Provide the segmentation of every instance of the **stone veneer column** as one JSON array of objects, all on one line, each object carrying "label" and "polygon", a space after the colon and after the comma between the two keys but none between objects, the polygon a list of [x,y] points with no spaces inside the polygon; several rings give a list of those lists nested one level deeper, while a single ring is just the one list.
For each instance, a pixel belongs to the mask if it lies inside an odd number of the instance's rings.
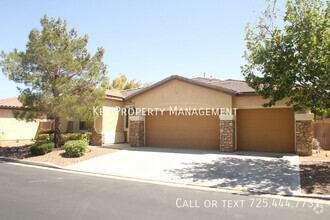
[{"label": "stone veneer column", "polygon": [[103,134],[98,132],[95,130],[94,121],[90,122],[88,122],[88,131],[91,132],[92,132],[90,143],[91,145],[96,146],[102,146],[104,141],[104,136]]},{"label": "stone veneer column", "polygon": [[303,156],[313,155],[312,154],[312,141],[313,137],[312,130],[312,120],[314,116],[314,114],[310,113],[303,113],[301,114],[295,113],[295,142],[296,154]]},{"label": "stone veneer column", "polygon": [[133,147],[137,147],[144,146],[145,143],[144,142],[145,130],[144,132],[145,124],[145,117],[143,116],[130,116],[129,135],[129,141],[131,146]]},{"label": "stone veneer column", "polygon": [[220,120],[220,143],[219,150],[223,152],[231,152],[235,151],[235,124],[236,116],[234,115],[221,115],[219,116]]}]

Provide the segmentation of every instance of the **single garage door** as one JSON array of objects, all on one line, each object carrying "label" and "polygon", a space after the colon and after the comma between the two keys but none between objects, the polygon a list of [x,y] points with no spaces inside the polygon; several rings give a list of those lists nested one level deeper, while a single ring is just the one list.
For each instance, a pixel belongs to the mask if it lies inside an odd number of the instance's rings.
[{"label": "single garage door", "polygon": [[183,116],[169,115],[169,112],[164,112],[164,115],[148,115],[146,118],[146,144],[149,146],[178,147],[192,148],[215,149],[219,149],[220,128],[220,124],[218,116]]},{"label": "single garage door", "polygon": [[247,151],[256,151],[279,152],[294,152],[294,114],[292,108],[287,108],[283,109],[255,109],[237,110],[237,149]]}]

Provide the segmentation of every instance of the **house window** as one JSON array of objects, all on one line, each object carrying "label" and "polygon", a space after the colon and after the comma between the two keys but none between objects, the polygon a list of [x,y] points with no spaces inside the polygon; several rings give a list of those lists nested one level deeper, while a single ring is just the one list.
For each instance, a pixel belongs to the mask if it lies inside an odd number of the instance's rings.
[{"label": "house window", "polygon": [[79,121],[79,130],[87,130],[87,122],[85,121]]},{"label": "house window", "polygon": [[50,120],[54,120],[54,117],[50,116],[47,115],[47,118],[45,119]]}]

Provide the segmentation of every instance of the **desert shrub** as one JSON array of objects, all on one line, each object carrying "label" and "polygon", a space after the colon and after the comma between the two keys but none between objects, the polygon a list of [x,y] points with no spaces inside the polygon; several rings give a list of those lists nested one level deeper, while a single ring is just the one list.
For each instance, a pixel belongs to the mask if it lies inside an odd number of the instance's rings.
[{"label": "desert shrub", "polygon": [[66,134],[61,134],[61,143],[62,145],[69,141],[74,140],[81,140],[82,138],[81,136],[83,135],[79,133],[68,133]]},{"label": "desert shrub", "polygon": [[69,156],[74,157],[79,157],[85,152],[87,152],[87,147],[88,145],[86,141],[80,140],[72,140],[65,143],[65,151]]},{"label": "desert shrub", "polygon": [[54,133],[50,133],[52,134],[49,134],[49,139],[50,141],[54,141]]},{"label": "desert shrub", "polygon": [[[90,138],[92,133],[91,132],[87,132],[85,133],[71,133],[61,134],[60,137],[61,145],[63,145],[67,142],[73,140],[83,140],[87,142],[88,143],[90,142]],[[47,140],[54,141],[54,133],[50,133],[52,134],[39,134],[37,138],[38,141],[45,141]]]},{"label": "desert shrub", "polygon": [[39,134],[37,138],[38,141],[43,141],[50,140],[50,135],[48,134]]},{"label": "desert shrub", "polygon": [[54,143],[50,141],[43,141],[41,142],[37,142],[30,147],[30,150],[31,154],[36,156],[39,155],[43,155],[50,152],[54,149]]},{"label": "desert shrub", "polygon": [[82,133],[73,133],[69,134],[69,139],[72,140],[83,140],[84,136],[84,134]]},{"label": "desert shrub", "polygon": [[69,138],[68,134],[62,134],[61,133],[60,138],[61,145],[64,145],[68,140],[69,142]]},{"label": "desert shrub", "polygon": [[76,140],[83,140],[87,142],[88,143],[89,143],[91,135],[91,132],[87,132],[85,133],[73,133],[61,134],[61,143],[62,145],[69,141]]},{"label": "desert shrub", "polygon": [[55,132],[53,130],[45,129],[40,129],[39,134],[51,134]]},{"label": "desert shrub", "polygon": [[92,132],[87,132],[83,134],[83,140],[87,142],[89,144],[90,144],[91,136],[92,136]]}]

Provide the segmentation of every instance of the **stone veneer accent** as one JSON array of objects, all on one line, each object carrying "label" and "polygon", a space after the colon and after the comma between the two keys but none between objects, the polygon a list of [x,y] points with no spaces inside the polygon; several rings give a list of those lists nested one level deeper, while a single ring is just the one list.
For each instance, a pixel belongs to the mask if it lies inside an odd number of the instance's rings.
[{"label": "stone veneer accent", "polygon": [[129,141],[131,146],[133,147],[137,147],[144,146],[144,121],[135,121],[131,120],[130,122],[129,133]]},{"label": "stone veneer accent", "polygon": [[235,151],[235,120],[220,120],[220,148],[219,150],[223,152],[231,152]]},{"label": "stone veneer accent", "polygon": [[312,121],[310,120],[296,120],[296,154],[303,156],[313,155],[312,154],[312,141],[313,137],[312,130]]},{"label": "stone veneer accent", "polygon": [[91,132],[92,132],[90,143],[91,145],[96,146],[102,146],[102,145],[104,142],[104,135],[102,133],[100,134],[96,132],[94,125],[94,121],[90,122],[88,122],[88,131]]},{"label": "stone veneer accent", "polygon": [[66,133],[73,133],[74,132],[73,129],[73,121],[67,121],[67,126]]}]

